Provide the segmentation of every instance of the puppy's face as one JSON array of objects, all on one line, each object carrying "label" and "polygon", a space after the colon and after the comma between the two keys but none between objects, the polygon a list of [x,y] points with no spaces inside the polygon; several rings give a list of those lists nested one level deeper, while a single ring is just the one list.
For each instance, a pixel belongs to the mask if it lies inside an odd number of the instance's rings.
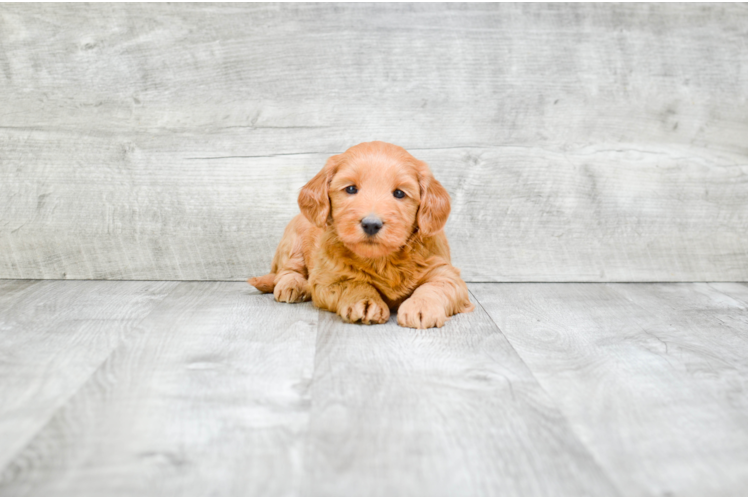
[{"label": "puppy's face", "polygon": [[441,230],[446,222],[449,212],[449,197],[445,189],[433,177],[426,164],[414,158],[401,147],[382,142],[358,144],[342,154],[331,157],[322,171],[303,188],[299,196],[299,205],[303,214],[312,222],[321,227],[330,224],[334,227],[340,241],[353,252],[365,258],[378,258],[383,257],[401,248],[416,229],[427,236]]},{"label": "puppy's face", "polygon": [[420,188],[415,166],[405,163],[399,158],[377,151],[379,154],[352,156],[342,163],[331,180],[328,193],[332,208],[332,222],[340,240],[351,250],[362,257],[373,258],[382,257],[402,247],[413,232],[420,200]]}]

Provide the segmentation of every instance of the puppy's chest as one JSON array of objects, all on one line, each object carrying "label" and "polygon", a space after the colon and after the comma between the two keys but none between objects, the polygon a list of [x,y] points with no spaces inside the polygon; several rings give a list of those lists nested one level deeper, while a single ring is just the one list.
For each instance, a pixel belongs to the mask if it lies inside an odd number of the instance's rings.
[{"label": "puppy's chest", "polygon": [[410,296],[419,283],[422,273],[414,272],[416,270],[391,267],[386,269],[368,270],[364,271],[368,281],[376,288],[387,298],[392,301],[396,301]]},{"label": "puppy's chest", "polygon": [[359,269],[360,275],[380,292],[390,306],[396,305],[408,298],[421,283],[427,272],[427,266],[425,262],[416,256],[412,257],[416,257],[396,263],[373,267],[368,269]]},{"label": "puppy's chest", "polygon": [[426,258],[419,252],[405,249],[383,261],[364,261],[351,256],[348,251],[336,247],[332,249],[325,248],[318,255],[317,263],[312,274],[325,274],[334,281],[348,280],[361,281],[368,283],[377,289],[390,306],[395,306],[409,297],[421,283],[429,270],[429,265]]}]

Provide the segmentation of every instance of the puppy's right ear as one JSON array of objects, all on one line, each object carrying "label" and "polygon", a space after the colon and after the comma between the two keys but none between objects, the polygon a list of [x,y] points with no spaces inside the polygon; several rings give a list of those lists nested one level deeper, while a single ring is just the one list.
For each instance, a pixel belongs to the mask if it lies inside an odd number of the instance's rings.
[{"label": "puppy's right ear", "polygon": [[302,214],[312,223],[318,227],[324,227],[330,214],[331,206],[328,191],[329,185],[342,160],[342,155],[336,155],[329,158],[322,170],[309,181],[301,190],[298,199],[298,204]]}]

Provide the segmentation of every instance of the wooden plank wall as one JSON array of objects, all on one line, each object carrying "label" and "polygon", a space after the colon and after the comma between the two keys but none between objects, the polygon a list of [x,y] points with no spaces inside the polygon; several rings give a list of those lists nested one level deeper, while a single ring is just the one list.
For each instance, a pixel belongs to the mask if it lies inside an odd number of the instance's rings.
[{"label": "wooden plank wall", "polygon": [[453,212],[447,228],[455,261],[468,281],[748,281],[748,7],[744,4],[376,4],[4,4],[0,6],[0,278],[238,280],[266,272],[286,222],[296,213],[296,193],[329,156],[359,142],[377,139],[398,143],[429,163],[453,196]]}]

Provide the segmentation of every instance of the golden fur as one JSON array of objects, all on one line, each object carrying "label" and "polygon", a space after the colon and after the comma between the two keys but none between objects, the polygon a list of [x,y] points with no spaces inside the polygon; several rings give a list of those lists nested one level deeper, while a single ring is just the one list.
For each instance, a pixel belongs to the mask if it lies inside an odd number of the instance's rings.
[{"label": "golden fur", "polygon": [[[397,321],[402,326],[414,328],[441,327],[452,314],[473,311],[466,286],[457,269],[451,265],[449,247],[443,229],[450,211],[450,200],[447,192],[431,173],[426,163],[416,159],[401,147],[382,142],[361,143],[330,158],[322,170],[302,188],[298,200],[301,211],[289,224],[276,251],[270,274],[247,281],[262,292],[273,292],[276,300],[283,302],[300,302],[312,299],[316,306],[335,312],[348,322],[383,323],[389,319],[390,311],[397,309]],[[375,235],[366,235],[361,224],[364,217],[378,217],[384,225]],[[405,197],[397,198],[392,193],[401,190]],[[352,194],[345,190],[353,185],[358,191]]]}]

